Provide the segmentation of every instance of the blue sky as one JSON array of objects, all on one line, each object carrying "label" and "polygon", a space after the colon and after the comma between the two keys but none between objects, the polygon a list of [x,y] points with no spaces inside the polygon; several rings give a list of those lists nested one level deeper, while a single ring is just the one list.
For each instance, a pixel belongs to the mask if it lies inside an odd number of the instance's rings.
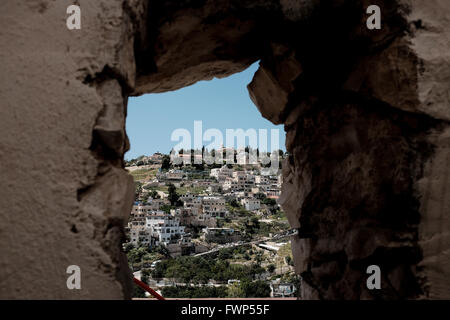
[{"label": "blue sky", "polygon": [[[270,129],[279,129],[279,147],[285,151],[285,133],[282,125],[276,126],[262,117],[256,107],[250,99],[246,86],[251,80],[258,67],[258,61],[244,71],[222,79],[214,79],[210,81],[201,81],[191,86],[176,91],[154,94],[149,94],[138,97],[129,97],[126,124],[126,129],[131,145],[130,150],[124,155],[127,160],[143,155],[149,155],[155,152],[169,153],[172,148],[177,145],[178,141],[171,141],[172,132],[180,127],[186,129],[191,133],[193,142],[194,128],[194,121],[202,120],[203,133],[210,128],[218,128],[226,139],[226,129],[267,129],[269,138],[267,144],[270,151]],[[209,141],[205,141],[203,145],[208,145]]]}]

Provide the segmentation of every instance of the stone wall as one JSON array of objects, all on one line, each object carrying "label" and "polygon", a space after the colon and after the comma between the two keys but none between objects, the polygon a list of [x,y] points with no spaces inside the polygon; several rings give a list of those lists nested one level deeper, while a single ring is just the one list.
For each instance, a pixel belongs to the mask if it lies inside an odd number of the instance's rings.
[{"label": "stone wall", "polygon": [[[292,224],[299,228],[299,236],[292,241],[297,272],[303,276],[303,297],[327,299],[341,298],[356,299],[448,298],[450,294],[447,266],[449,261],[448,246],[449,213],[448,172],[449,143],[448,136],[449,94],[449,56],[437,48],[439,42],[443,48],[448,48],[450,41],[447,27],[450,7],[447,3],[436,1],[426,3],[415,1],[391,6],[380,3],[385,21],[382,30],[366,44],[364,40],[367,34],[352,33],[348,44],[337,51],[347,58],[355,50],[360,52],[349,65],[345,76],[327,88],[320,79],[328,79],[326,71],[298,84],[297,91],[310,91],[300,97],[292,95],[292,108],[286,121],[287,147],[292,156],[286,163],[284,175],[283,202]],[[372,264],[380,266],[382,273],[382,290],[366,290],[366,267]],[[338,76],[340,71],[334,71],[331,76]],[[306,89],[309,83],[313,84],[310,90]]]},{"label": "stone wall", "polygon": [[[450,78],[450,5],[444,0],[418,1],[240,0],[78,0],[82,13],[82,30],[68,30],[65,25],[68,0],[6,1],[0,14],[0,103],[1,220],[0,225],[0,298],[121,299],[130,297],[131,277],[120,245],[134,196],[132,179],[123,168],[123,155],[129,146],[125,131],[127,96],[178,89],[200,80],[226,76],[242,70],[260,59],[260,67],[248,87],[250,96],[263,116],[275,123],[285,125],[287,150],[290,154],[283,168],[284,182],[281,201],[292,227],[299,229],[299,235],[292,240],[296,270],[302,277],[302,296],[306,299],[355,299],[450,298],[449,242]],[[371,4],[380,5],[382,13],[382,30],[367,30],[365,9]],[[367,290],[365,269],[371,264],[379,265],[382,272],[382,290]],[[80,265],[82,274],[82,290],[68,290],[66,268],[71,264]]]},{"label": "stone wall", "polygon": [[[0,298],[81,299],[122,299],[130,296],[131,280],[125,256],[119,252],[124,223],[131,211],[134,189],[132,178],[123,169],[123,154],[127,144],[124,128],[126,108],[126,89],[134,86],[135,72],[133,49],[133,24],[121,1],[78,1],[82,8],[82,30],[70,30],[66,28],[66,9],[74,1],[22,1],[8,0],[3,2],[0,17],[0,89],[1,102],[0,115],[0,137],[1,189],[3,193],[0,199],[1,216],[0,229]],[[66,284],[67,277],[66,270],[69,265],[78,265],[81,269],[81,290],[68,290]]]}]

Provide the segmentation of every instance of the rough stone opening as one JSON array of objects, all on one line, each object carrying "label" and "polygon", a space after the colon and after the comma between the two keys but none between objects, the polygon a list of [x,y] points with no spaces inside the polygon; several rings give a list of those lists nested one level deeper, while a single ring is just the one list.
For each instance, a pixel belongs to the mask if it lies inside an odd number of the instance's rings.
[{"label": "rough stone opening", "polygon": [[[284,262],[285,249],[280,263],[278,254],[248,244],[255,240],[276,241],[282,248],[289,238],[283,234],[290,232],[290,227],[276,201],[279,196],[281,172],[278,168],[280,160],[273,164],[262,161],[263,153],[282,150],[284,158],[284,129],[272,124],[262,117],[249,97],[247,87],[259,66],[257,62],[243,72],[221,79],[200,82],[186,88],[169,92],[140,96],[128,100],[127,124],[126,128],[131,148],[125,156],[127,169],[133,177],[137,188],[135,201],[126,230],[127,240],[124,244],[132,271],[139,277],[146,273],[143,279],[155,281],[151,275],[156,266],[155,261],[174,262],[181,256],[193,260],[201,256],[217,263],[218,248],[230,252],[229,244],[245,253],[249,260],[245,267],[249,269],[255,261],[247,253],[259,252],[266,268],[272,265],[276,268],[268,273],[281,277],[294,278],[290,259]],[[244,187],[238,190],[224,187],[225,180],[233,181],[233,172],[246,172],[253,187]],[[225,160],[212,164],[206,159],[212,150],[219,154],[222,147],[235,149],[232,163]],[[189,163],[164,165],[164,159],[168,160],[171,148],[182,148],[189,158]],[[224,205],[220,205],[210,211],[201,204],[200,209],[193,210],[192,198],[186,196],[193,195],[197,200],[202,198],[224,201]],[[233,235],[206,238],[203,228],[224,228],[232,228]],[[176,239],[166,239],[167,233],[154,225],[155,221],[163,221],[163,211],[170,220],[163,225],[175,232]],[[167,189],[172,183],[175,187],[175,191],[180,197],[182,205],[171,205],[167,199]],[[258,227],[254,234],[246,234],[245,223],[258,219]],[[262,175],[275,167],[276,171],[272,171],[272,185],[260,183]],[[211,175],[214,170],[219,170],[228,163],[230,171],[214,180]],[[152,256],[151,260],[136,259],[137,254],[142,253],[144,249]],[[181,130],[189,136],[173,141],[171,135]],[[245,198],[258,202],[246,208],[240,201]],[[226,135],[227,129],[237,134],[231,143]],[[236,266],[237,255],[233,254],[227,258]],[[172,171],[183,175],[172,179],[167,177]],[[191,163],[194,155],[202,158],[200,163]],[[220,133],[220,138],[214,135],[209,141],[207,133]],[[210,182],[210,188],[196,186],[204,182]],[[268,275],[263,281],[267,290],[270,283]],[[210,269],[205,268],[210,277],[208,281],[214,280]],[[204,283],[198,280],[187,277],[194,284]],[[242,152],[248,148],[249,154],[243,157]],[[203,142],[198,146],[193,146],[199,139]],[[251,158],[251,150],[256,153],[256,158]],[[230,205],[233,198],[235,209]],[[171,223],[181,226],[172,228]],[[134,292],[140,296],[144,292]],[[270,161],[266,154],[264,159]],[[273,180],[274,175],[279,180]]]}]

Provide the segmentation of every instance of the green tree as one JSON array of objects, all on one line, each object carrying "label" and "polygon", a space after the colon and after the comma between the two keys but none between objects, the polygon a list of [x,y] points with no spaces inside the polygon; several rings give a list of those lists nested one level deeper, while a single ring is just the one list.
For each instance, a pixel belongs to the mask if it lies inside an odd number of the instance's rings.
[{"label": "green tree", "polygon": [[218,259],[224,261],[222,260],[226,260],[232,258],[232,255],[230,251],[226,249],[221,249],[223,250],[220,250],[218,255]]},{"label": "green tree", "polygon": [[228,297],[233,298],[240,298],[244,297],[245,294],[242,289],[240,285],[240,284],[235,282],[228,287]]},{"label": "green tree", "polygon": [[285,259],[286,264],[291,265],[293,265],[293,262],[291,256],[286,256]]},{"label": "green tree", "polygon": [[160,210],[168,214],[169,214],[171,209],[172,209],[174,208],[170,205],[165,205],[167,204],[163,205],[160,208]]},{"label": "green tree", "polygon": [[263,203],[264,204],[268,206],[275,206],[277,204],[275,200],[270,198],[266,198],[262,201]]},{"label": "green tree", "polygon": [[[254,267],[260,267],[263,259],[263,256],[261,252],[257,252],[255,255],[255,262]],[[254,272],[257,273],[259,272]]]},{"label": "green tree", "polygon": [[127,243],[124,247],[124,252],[127,253],[133,249],[134,247],[135,246],[131,243]]},{"label": "green tree", "polygon": [[260,192],[256,194],[255,197],[256,198],[260,200],[261,201],[265,200],[266,199],[266,195],[264,193]]},{"label": "green tree", "polygon": [[190,149],[190,163],[193,167],[195,160],[195,151],[194,149]]},{"label": "green tree", "polygon": [[240,286],[245,298],[257,298],[270,297],[270,291],[271,293],[270,286],[265,282],[260,280],[256,281],[254,281],[244,280],[243,282],[242,280]]},{"label": "green tree", "polygon": [[149,253],[149,248],[143,246],[139,246],[139,247],[129,250],[127,254],[128,260],[129,262],[134,263],[140,263],[143,257],[148,253]]},{"label": "green tree", "polygon": [[233,199],[229,202],[230,206],[231,206],[235,208],[241,207],[240,206],[237,200],[235,199]]},{"label": "green tree", "polygon": [[244,223],[244,230],[246,234],[251,235],[255,234],[260,229],[260,225],[259,221],[257,217],[250,217],[252,218],[247,218],[245,222]]},{"label": "green tree", "polygon": [[135,193],[137,198],[138,196],[142,191],[142,183],[138,181],[135,181]]},{"label": "green tree", "polygon": [[153,199],[159,199],[161,198],[157,191],[156,190],[152,190],[149,195],[149,197],[151,197]]},{"label": "green tree", "polygon": [[133,298],[144,298],[146,297],[145,292],[143,289],[135,284],[134,283],[133,292]]},{"label": "green tree", "polygon": [[[180,201],[179,196],[176,191],[176,187],[172,184],[169,184],[168,187],[168,194],[169,192],[168,199],[172,206],[180,206]],[[182,203],[181,204],[182,206]]]},{"label": "green tree", "polygon": [[170,169],[170,156],[168,155],[164,155],[162,161],[161,169],[163,170],[167,170]]}]

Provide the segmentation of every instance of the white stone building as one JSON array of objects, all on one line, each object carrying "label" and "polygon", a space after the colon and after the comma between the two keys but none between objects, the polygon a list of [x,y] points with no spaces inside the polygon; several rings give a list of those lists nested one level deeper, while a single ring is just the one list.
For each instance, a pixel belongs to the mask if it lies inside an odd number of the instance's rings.
[{"label": "white stone building", "polygon": [[243,205],[246,210],[251,211],[259,210],[260,208],[260,200],[253,198],[245,198],[241,200],[241,204]]},{"label": "white stone building", "polygon": [[226,180],[228,178],[232,177],[233,171],[234,170],[230,169],[225,165],[220,168],[217,168],[211,169],[210,174],[210,176],[216,178],[219,182],[222,181]]},{"label": "white stone building", "polygon": [[155,245],[162,244],[166,245],[174,241],[181,239],[184,234],[184,226],[180,226],[179,219],[168,214],[162,214],[161,213],[148,215],[146,218],[145,228],[151,230],[151,236],[157,239]]}]

